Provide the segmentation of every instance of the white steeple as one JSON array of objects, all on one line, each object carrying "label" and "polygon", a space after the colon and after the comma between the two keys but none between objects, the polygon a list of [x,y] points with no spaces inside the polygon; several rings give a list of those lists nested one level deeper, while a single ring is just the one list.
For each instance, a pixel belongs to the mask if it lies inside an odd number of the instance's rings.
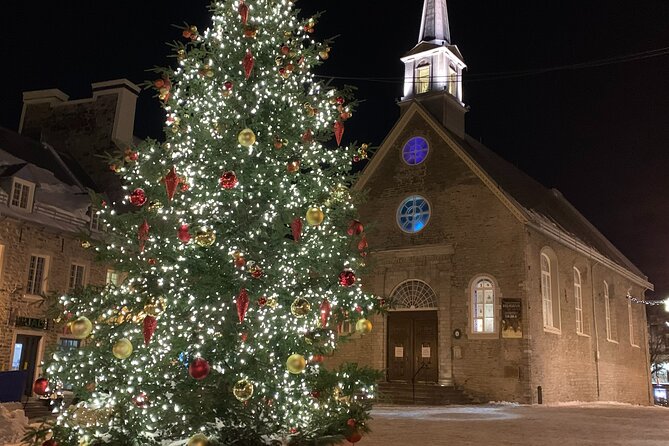
[{"label": "white steeple", "polygon": [[[419,100],[425,106],[430,105],[435,111],[444,109],[439,114],[445,126],[452,129],[456,134],[464,133],[464,115],[466,111],[463,101],[462,75],[466,65],[458,48],[451,43],[450,27],[446,0],[424,0],[423,11],[418,44],[401,59],[405,66],[405,74],[403,102],[414,99]],[[437,104],[445,101],[445,106]]]},{"label": "white steeple", "polygon": [[418,42],[428,42],[442,45],[446,44],[450,44],[450,30],[446,0],[425,0],[423,11],[420,33]]}]

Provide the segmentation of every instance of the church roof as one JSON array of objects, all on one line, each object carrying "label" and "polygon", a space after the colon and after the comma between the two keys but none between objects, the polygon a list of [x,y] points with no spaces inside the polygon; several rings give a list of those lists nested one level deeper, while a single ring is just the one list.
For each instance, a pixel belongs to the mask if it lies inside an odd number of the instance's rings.
[{"label": "church roof", "polygon": [[533,221],[541,225],[552,225],[561,232],[574,236],[614,262],[640,277],[645,277],[643,273],[625,256],[596,228],[556,189],[549,189],[544,186],[479,142],[467,135],[464,140],[459,140],[461,146],[474,161],[497,183],[498,187],[523,208]]},{"label": "church roof", "polygon": [[446,47],[450,51],[462,61],[464,62],[464,59],[457,46],[455,45],[444,45],[426,42],[421,42],[402,57],[407,57],[429,51],[438,48]]}]

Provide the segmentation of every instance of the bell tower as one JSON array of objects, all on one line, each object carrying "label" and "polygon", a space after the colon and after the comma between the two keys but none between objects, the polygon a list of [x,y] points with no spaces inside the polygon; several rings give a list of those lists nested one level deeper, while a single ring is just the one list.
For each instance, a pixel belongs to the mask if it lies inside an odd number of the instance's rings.
[{"label": "bell tower", "polygon": [[467,67],[458,48],[451,43],[450,28],[446,0],[424,0],[423,11],[418,44],[401,59],[405,66],[404,92],[400,105],[402,109],[413,100],[419,101],[425,107],[450,131],[461,137],[465,135],[465,114],[467,110],[463,102],[462,73]]}]

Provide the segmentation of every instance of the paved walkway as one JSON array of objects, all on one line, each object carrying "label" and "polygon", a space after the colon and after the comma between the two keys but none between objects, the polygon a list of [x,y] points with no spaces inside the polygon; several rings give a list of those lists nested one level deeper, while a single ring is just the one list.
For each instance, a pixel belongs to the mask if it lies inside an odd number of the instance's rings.
[{"label": "paved walkway", "polygon": [[622,445],[627,446],[669,446],[669,409],[660,407],[643,407],[609,404],[582,404],[584,405],[544,406],[489,405],[476,406],[406,407],[378,406],[373,412],[374,420],[369,424],[373,432],[364,438],[357,446],[442,446],[490,445],[495,446],[517,445],[558,446]]}]

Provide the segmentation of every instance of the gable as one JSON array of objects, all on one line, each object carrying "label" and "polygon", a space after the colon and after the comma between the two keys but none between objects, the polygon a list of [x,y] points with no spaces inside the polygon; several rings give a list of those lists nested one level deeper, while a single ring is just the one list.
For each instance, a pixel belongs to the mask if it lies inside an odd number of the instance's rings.
[{"label": "gable", "polygon": [[[420,186],[437,187],[447,187],[450,181],[462,181],[464,177],[448,176],[429,166],[431,157],[438,150],[431,150],[424,167],[414,166],[404,174],[400,148],[408,137],[407,128],[437,136],[449,150],[440,150],[445,154],[451,154],[468,167],[470,180],[477,178],[521,223],[532,227],[554,239],[622,274],[645,288],[653,289],[652,285],[638,268],[618,250],[557,191],[546,188],[478,142],[467,136],[461,139],[447,131],[417,101],[413,101],[398,121],[366,168],[355,186],[356,190],[376,189],[381,185],[384,190],[392,190],[393,183],[406,184],[416,188]],[[416,175],[418,167],[428,170],[422,174]],[[435,165],[442,165],[442,159],[437,159]],[[370,198],[375,194],[370,190]]]}]

